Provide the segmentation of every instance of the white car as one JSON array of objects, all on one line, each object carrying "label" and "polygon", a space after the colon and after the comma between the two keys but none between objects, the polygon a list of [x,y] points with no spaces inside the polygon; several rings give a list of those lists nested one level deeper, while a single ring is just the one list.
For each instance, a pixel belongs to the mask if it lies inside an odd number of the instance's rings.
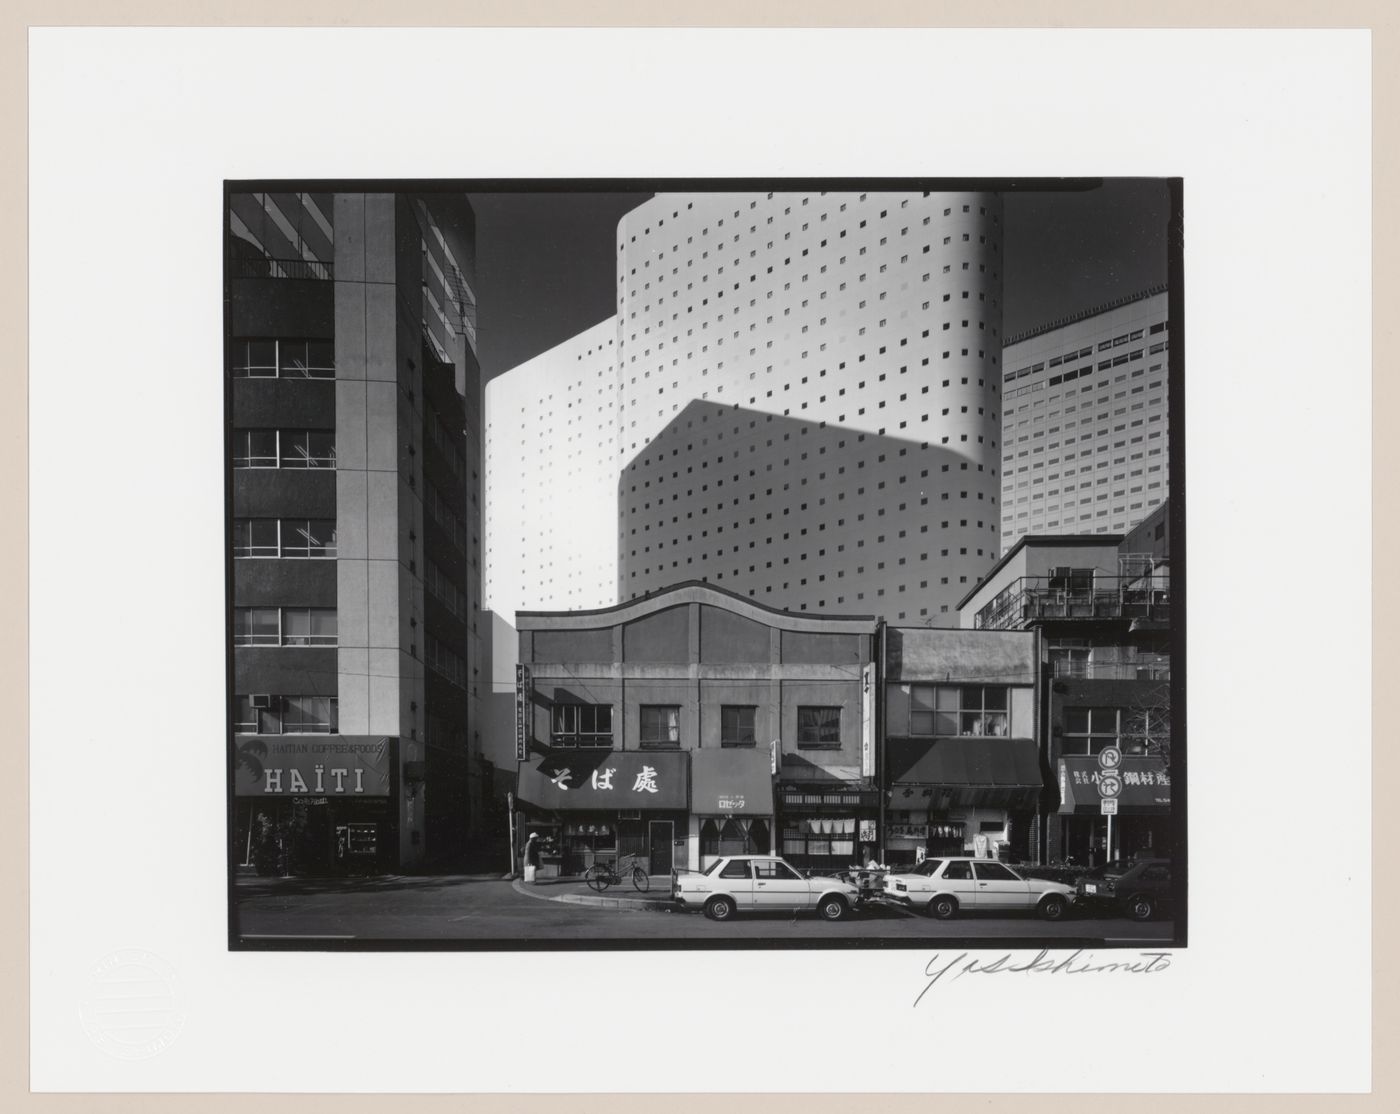
[{"label": "white car", "polygon": [[673,874],[673,899],[682,906],[702,909],[712,920],[725,921],[742,912],[815,910],[824,920],[840,920],[861,897],[858,888],[835,877],[809,877],[778,856],[764,855],[736,855],[721,857],[700,873]]},{"label": "white car", "polygon": [[961,857],[948,858],[929,858],[909,872],[888,874],[883,880],[882,897],[925,911],[936,918],[947,919],[961,911],[979,912],[1034,911],[1046,919],[1057,920],[1066,914],[1075,898],[1074,887],[1050,881],[1023,877],[1005,864],[992,860]]}]

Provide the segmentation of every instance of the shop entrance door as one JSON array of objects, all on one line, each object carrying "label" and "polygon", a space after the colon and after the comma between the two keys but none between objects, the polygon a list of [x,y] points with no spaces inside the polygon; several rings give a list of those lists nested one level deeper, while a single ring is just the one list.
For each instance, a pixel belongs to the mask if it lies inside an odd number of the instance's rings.
[{"label": "shop entrance door", "polygon": [[669,875],[672,869],[673,857],[673,822],[651,820],[649,826],[650,875]]}]

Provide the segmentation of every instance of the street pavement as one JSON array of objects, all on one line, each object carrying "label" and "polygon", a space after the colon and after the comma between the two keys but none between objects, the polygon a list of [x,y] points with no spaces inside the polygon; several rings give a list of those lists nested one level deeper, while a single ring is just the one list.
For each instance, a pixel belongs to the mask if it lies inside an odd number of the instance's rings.
[{"label": "street pavement", "polygon": [[891,906],[862,909],[837,922],[823,922],[811,914],[748,914],[722,924],[669,905],[669,877],[656,879],[652,892],[642,896],[620,886],[598,896],[577,880],[547,880],[533,886],[501,877],[456,875],[321,879],[238,878],[234,893],[235,947],[373,947],[376,943],[421,941],[440,947],[483,947],[539,949],[553,942],[573,949],[595,940],[605,947],[626,941],[636,946],[744,946],[749,942],[839,947],[876,946],[910,947],[934,942],[940,946],[986,941],[1078,945],[1166,946],[1173,940],[1171,921],[1132,922],[1126,919],[1073,916],[1055,923],[1028,916],[965,916],[941,922]]}]

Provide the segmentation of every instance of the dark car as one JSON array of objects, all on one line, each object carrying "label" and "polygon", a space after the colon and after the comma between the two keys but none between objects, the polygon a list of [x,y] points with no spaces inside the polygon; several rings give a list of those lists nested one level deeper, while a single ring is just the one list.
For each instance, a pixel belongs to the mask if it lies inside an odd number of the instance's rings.
[{"label": "dark car", "polygon": [[1115,860],[1079,877],[1075,883],[1076,905],[1088,910],[1098,908],[1143,921],[1170,909],[1172,894],[1171,862],[1165,859],[1138,859],[1134,860]]}]

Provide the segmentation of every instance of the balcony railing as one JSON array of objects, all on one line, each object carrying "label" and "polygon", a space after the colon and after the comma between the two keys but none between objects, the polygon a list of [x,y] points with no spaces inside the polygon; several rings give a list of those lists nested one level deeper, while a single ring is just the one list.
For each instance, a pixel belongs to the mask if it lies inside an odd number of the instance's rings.
[{"label": "balcony railing", "polygon": [[1100,662],[1080,660],[1058,660],[1053,662],[1053,675],[1057,678],[1096,680],[1125,680],[1170,681],[1170,663],[1153,661],[1145,662]]},{"label": "balcony railing", "polygon": [[1166,622],[1169,618],[1170,591],[1167,583],[1139,578],[1095,577],[1092,587],[1063,587],[1052,577],[1025,577],[1015,581],[975,615],[975,628],[989,630],[1019,629],[1050,620],[1136,619]]}]

